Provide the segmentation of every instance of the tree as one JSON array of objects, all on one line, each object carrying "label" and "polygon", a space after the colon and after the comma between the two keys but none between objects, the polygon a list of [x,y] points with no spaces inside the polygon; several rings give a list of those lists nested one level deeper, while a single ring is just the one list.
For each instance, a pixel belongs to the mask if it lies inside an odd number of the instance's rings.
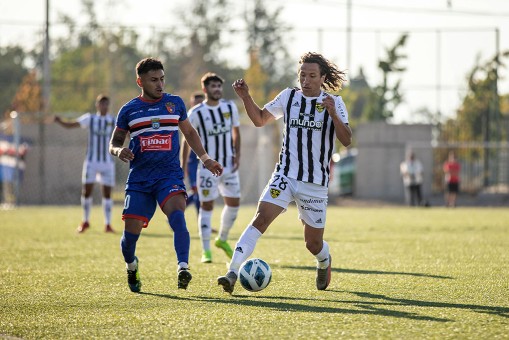
[{"label": "tree", "polygon": [[384,60],[380,60],[378,66],[383,75],[382,84],[375,87],[374,95],[370,99],[370,104],[367,108],[366,114],[366,120],[385,120],[392,117],[395,109],[403,100],[403,96],[400,89],[401,80],[397,80],[393,85],[390,85],[389,77],[394,73],[399,73],[405,71],[407,68],[397,65],[401,60],[406,58],[406,56],[400,53],[400,49],[404,46],[408,37],[408,34],[403,34],[392,48],[387,49],[387,58]]},{"label": "tree", "polygon": [[0,47],[0,85],[2,89],[0,92],[0,113],[8,113],[15,108],[13,105],[12,100],[22,80],[28,73],[25,63],[28,55],[21,46],[8,46],[6,47]]},{"label": "tree", "polygon": [[279,17],[283,7],[278,7],[272,13],[268,12],[267,7],[264,0],[256,0],[252,11],[247,10],[245,16],[249,44],[248,51],[251,57],[254,52],[263,71],[268,77],[264,87],[265,97],[275,94],[274,91],[278,91],[292,83],[296,80],[295,71],[291,69],[295,63],[291,59],[284,43],[284,38],[283,33],[291,28],[285,28]]}]

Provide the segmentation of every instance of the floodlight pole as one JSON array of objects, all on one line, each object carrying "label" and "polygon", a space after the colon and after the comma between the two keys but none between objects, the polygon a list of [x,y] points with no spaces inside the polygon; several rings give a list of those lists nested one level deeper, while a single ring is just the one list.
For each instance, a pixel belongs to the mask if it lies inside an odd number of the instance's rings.
[{"label": "floodlight pole", "polygon": [[44,40],[43,63],[43,91],[42,105],[39,116],[39,146],[40,150],[39,159],[39,183],[40,181],[39,203],[44,203],[45,199],[45,182],[46,184],[45,175],[45,126],[44,121],[49,112],[50,102],[51,81],[50,76],[51,72],[50,67],[50,42],[49,31],[50,23],[49,18],[50,0],[46,0],[45,34]]}]

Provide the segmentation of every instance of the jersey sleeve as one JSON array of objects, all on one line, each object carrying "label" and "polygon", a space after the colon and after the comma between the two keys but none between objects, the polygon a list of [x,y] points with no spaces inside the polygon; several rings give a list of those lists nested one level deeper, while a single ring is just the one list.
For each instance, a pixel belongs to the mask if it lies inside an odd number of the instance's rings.
[{"label": "jersey sleeve", "polygon": [[276,119],[283,117],[285,110],[287,100],[289,91],[291,91],[291,90],[287,88],[279,93],[275,98],[264,106],[264,110],[265,109],[271,113],[275,118]]},{"label": "jersey sleeve", "polygon": [[126,106],[124,105],[119,111],[119,112],[116,119],[116,127],[126,131],[129,131],[129,126],[127,118],[128,118],[128,110]]},{"label": "jersey sleeve", "polygon": [[336,112],[340,119],[343,123],[348,124],[348,113],[345,105],[342,99],[343,98],[339,96],[335,96],[336,110]]},{"label": "jersey sleeve", "polygon": [[179,117],[179,121],[183,121],[187,119],[188,117],[186,107],[182,99],[182,98],[177,96],[176,103],[178,107],[179,113],[178,111]]},{"label": "jersey sleeve", "polygon": [[232,100],[230,103],[230,104],[232,108],[232,123],[234,127],[239,127],[240,125],[239,113],[238,109],[236,105]]},{"label": "jersey sleeve", "polygon": [[76,119],[76,120],[80,125],[81,128],[88,128],[90,124],[91,116],[91,114],[89,113],[85,113]]}]

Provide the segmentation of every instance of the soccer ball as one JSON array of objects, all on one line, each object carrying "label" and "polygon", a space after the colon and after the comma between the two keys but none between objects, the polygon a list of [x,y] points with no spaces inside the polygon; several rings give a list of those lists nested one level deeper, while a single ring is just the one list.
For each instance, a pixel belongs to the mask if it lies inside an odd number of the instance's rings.
[{"label": "soccer ball", "polygon": [[239,273],[239,279],[242,287],[249,291],[255,292],[260,291],[267,287],[271,280],[272,276],[272,272],[270,266],[264,261],[258,258],[253,258],[246,261],[241,265]]}]

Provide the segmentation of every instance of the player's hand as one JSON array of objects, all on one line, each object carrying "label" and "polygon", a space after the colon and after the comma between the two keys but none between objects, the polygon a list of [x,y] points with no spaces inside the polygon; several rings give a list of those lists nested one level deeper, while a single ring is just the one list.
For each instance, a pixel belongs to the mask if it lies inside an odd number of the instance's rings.
[{"label": "player's hand", "polygon": [[222,175],[223,171],[223,168],[220,163],[212,159],[207,159],[204,164],[205,168],[209,170],[215,177]]},{"label": "player's hand", "polygon": [[237,79],[232,85],[233,88],[237,95],[241,98],[243,98],[249,96],[249,88],[247,84],[244,79]]},{"label": "player's hand", "polygon": [[322,103],[325,108],[329,113],[331,115],[337,114],[336,113],[335,106],[335,102],[333,98],[329,95],[326,95],[324,98]]},{"label": "player's hand", "polygon": [[126,163],[129,161],[131,161],[134,159],[134,155],[132,151],[128,148],[123,148],[118,152],[117,156],[120,160]]}]

